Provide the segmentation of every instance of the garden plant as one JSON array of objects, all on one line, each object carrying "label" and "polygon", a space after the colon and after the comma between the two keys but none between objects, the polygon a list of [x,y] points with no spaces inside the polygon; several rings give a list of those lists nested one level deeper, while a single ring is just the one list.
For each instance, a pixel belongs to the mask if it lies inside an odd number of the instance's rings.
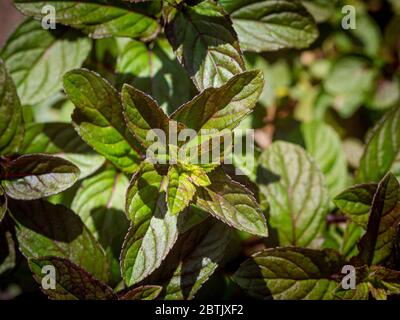
[{"label": "garden plant", "polygon": [[13,0],[13,6],[25,16],[0,50],[0,299],[24,298],[130,300],[244,299],[337,300],[399,299],[400,292],[400,6],[397,0],[56,0]]}]

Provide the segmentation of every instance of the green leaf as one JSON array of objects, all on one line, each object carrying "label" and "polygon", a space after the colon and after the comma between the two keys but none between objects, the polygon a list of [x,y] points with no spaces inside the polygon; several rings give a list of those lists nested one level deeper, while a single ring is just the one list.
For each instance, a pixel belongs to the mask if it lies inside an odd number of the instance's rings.
[{"label": "green leaf", "polygon": [[[50,299],[57,300],[107,300],[116,298],[111,288],[104,283],[98,280],[89,273],[74,263],[67,259],[59,257],[51,257],[32,258],[28,259],[29,266],[33,274],[34,278],[41,287],[41,289]],[[42,269],[47,266],[52,266],[55,270],[55,288],[44,289],[42,285],[43,277],[47,274],[43,274]]]},{"label": "green leaf", "polygon": [[81,170],[80,179],[84,178],[92,174],[102,166],[105,160],[102,156],[94,152],[79,136],[70,124],[64,123],[35,123],[27,126],[22,146],[20,152],[26,154],[40,153],[51,154],[65,159],[76,165]]},{"label": "green leaf", "polygon": [[241,46],[244,50],[257,52],[266,51],[273,51],[284,48],[306,48],[315,41],[318,36],[318,30],[312,17],[299,1],[276,0],[217,0],[230,15],[235,29],[238,35]]},{"label": "green leaf", "polygon": [[400,178],[400,106],[399,106],[388,111],[378,123],[374,127],[370,132],[367,138],[365,150],[360,162],[359,170],[357,173],[357,181],[364,182],[378,182],[388,171],[392,171],[396,176]]},{"label": "green leaf", "polygon": [[105,253],[99,244],[77,215],[69,209],[60,205],[54,205],[42,200],[34,201],[10,201],[10,209],[12,216],[16,223],[17,236],[20,250],[27,258],[39,258],[49,256],[53,256],[67,259],[81,267],[98,279],[102,281],[107,282],[109,274],[109,270]]},{"label": "green leaf", "polygon": [[335,281],[333,275],[340,273],[343,262],[340,257],[335,251],[329,250],[320,251],[303,248],[298,248],[288,247],[286,248],[278,248],[268,249],[255,255],[243,263],[234,275],[234,279],[238,284],[242,288],[253,297],[261,299],[273,298],[275,300],[328,300],[333,299],[334,292],[339,283]]},{"label": "green leaf", "polygon": [[193,197],[196,192],[196,186],[192,182],[189,175],[184,171],[182,171],[178,166],[170,165],[168,172],[168,185],[166,194],[168,207],[169,212],[174,215],[179,213],[185,209],[189,204]]},{"label": "green leaf", "polygon": [[19,147],[22,142],[24,131],[22,111],[19,98],[17,94],[15,85],[2,60],[0,58],[0,112],[1,116],[0,121],[0,155],[9,155],[17,152]]},{"label": "green leaf", "polygon": [[33,105],[51,96],[62,88],[62,77],[65,72],[74,68],[80,67],[88,55],[91,49],[91,43],[90,39],[79,37],[71,31],[58,30],[54,32],[46,30],[42,27],[40,22],[28,20],[21,24],[8,40],[0,55],[4,60],[16,85],[19,96],[23,105]]},{"label": "green leaf", "polygon": [[207,219],[206,221],[198,225],[181,235],[174,247],[162,265],[150,277],[145,280],[146,283],[155,283],[164,286],[160,298],[167,300],[174,300],[193,299],[195,295],[201,287],[209,278],[217,268],[223,258],[231,239],[231,230],[223,224],[212,219]]},{"label": "green leaf", "polygon": [[209,88],[202,92],[190,101],[182,106],[175,112],[171,116],[172,119],[182,123],[187,127],[198,131],[202,129],[215,129],[219,130],[228,129],[232,129],[237,126],[242,119],[252,111],[263,89],[264,84],[263,75],[260,70],[244,72],[232,77],[228,82],[219,88]]},{"label": "green leaf", "polygon": [[394,249],[397,233],[399,229],[400,217],[400,185],[396,178],[393,174],[388,173],[379,184],[373,199],[371,211],[366,233],[359,243],[359,248],[360,252],[359,257],[363,263],[370,265],[375,265],[383,263],[392,255]]},{"label": "green leaf", "polygon": [[373,200],[374,195],[377,189],[377,184],[373,183],[368,184],[364,184],[356,185],[345,190],[335,197],[333,201],[340,211],[350,218],[351,220],[365,229],[367,228],[369,218],[369,214]]},{"label": "green leaf", "polygon": [[174,11],[167,18],[167,23],[165,29],[166,34],[176,54],[178,59],[186,69],[199,91],[202,91],[209,87],[219,87],[236,74],[243,72],[245,69],[242,53],[231,21],[222,8],[216,2],[209,0],[205,0],[193,6],[183,5],[178,11]]},{"label": "green leaf", "polygon": [[346,158],[340,137],[334,129],[328,125],[322,122],[316,121],[302,124],[301,129],[305,142],[306,149],[315,160],[325,177],[328,189],[331,196],[335,196],[340,191],[346,187],[348,179],[347,164]]},{"label": "green leaf", "polygon": [[325,185],[324,178],[318,167],[309,155],[299,146],[289,143],[279,141],[274,143],[266,149],[259,159],[259,164],[257,182],[259,183],[261,192],[264,196],[270,207],[270,222],[273,227],[277,229],[280,245],[310,246],[319,234],[323,226],[328,207],[328,193]]},{"label": "green leaf", "polygon": [[47,197],[61,192],[72,186],[78,180],[80,173],[79,168],[68,161],[64,159],[57,157],[41,154],[36,154],[32,155],[24,155],[8,162],[4,165],[5,175],[2,185],[7,195],[11,198],[25,200],[32,200]]},{"label": "green leaf", "polygon": [[264,237],[268,236],[268,230],[264,215],[256,200],[251,192],[238,182],[234,181],[221,170],[215,170],[210,175],[210,179],[212,184],[206,187],[200,187],[197,192],[195,200],[195,204],[218,219],[230,226],[242,231],[252,234]]},{"label": "green leaf", "polygon": [[129,225],[124,212],[125,194],[129,182],[125,175],[116,171],[112,166],[89,178],[85,179],[76,193],[70,208],[79,215],[85,225],[106,251],[111,270],[112,281],[117,282],[120,277],[119,262],[119,254],[123,241],[125,235]]},{"label": "green leaf", "polygon": [[146,139],[149,131],[153,129],[161,129],[166,135],[169,131],[169,119],[168,117],[153,98],[139,90],[125,84],[122,89],[121,95],[124,112],[125,121],[127,126],[130,131],[138,140],[143,146],[148,147],[155,142],[147,139]]},{"label": "green leaf", "polygon": [[163,287],[151,285],[144,285],[146,286],[141,286],[133,289],[124,294],[123,296],[118,299],[122,300],[153,300],[157,298],[161,292]]},{"label": "green leaf", "polygon": [[139,172],[134,175],[127,192],[126,203],[126,212],[131,221],[131,226],[125,239],[121,253],[121,273],[126,284],[130,287],[143,279],[160,266],[175,242],[178,235],[178,220],[182,215],[172,215],[167,209],[165,198],[163,177],[157,173],[153,165],[149,162],[143,162],[142,166]]},{"label": "green leaf", "polygon": [[176,58],[171,47],[166,39],[158,39],[156,42],[148,44],[137,41],[131,41],[124,46],[121,53],[118,57],[116,64],[116,72],[119,74],[118,79],[120,82],[127,83],[152,96],[167,113],[171,113],[177,109],[182,104],[191,99],[195,90],[191,80]]},{"label": "green leaf", "polygon": [[72,1],[66,0],[54,0],[50,1],[32,0],[14,0],[15,7],[25,15],[34,17],[36,19],[40,20],[47,15],[46,11],[43,11],[43,7],[47,5],[53,6],[55,10],[55,21],[59,23],[79,29],[88,34],[93,38],[101,38],[113,36],[137,38],[149,38],[153,36],[158,32],[159,26],[155,20],[139,12],[138,6],[125,4],[121,1],[113,0],[109,1],[83,0]]},{"label": "green leaf", "polygon": [[140,156],[137,150],[138,146],[137,142],[126,127],[122,111],[122,107],[118,93],[115,90],[107,81],[95,73],[84,69],[69,71],[64,77],[64,88],[68,96],[74,104],[76,108],[72,117],[75,128],[80,136],[93,148],[109,160],[117,167],[127,173],[132,173],[136,171],[140,162]]}]

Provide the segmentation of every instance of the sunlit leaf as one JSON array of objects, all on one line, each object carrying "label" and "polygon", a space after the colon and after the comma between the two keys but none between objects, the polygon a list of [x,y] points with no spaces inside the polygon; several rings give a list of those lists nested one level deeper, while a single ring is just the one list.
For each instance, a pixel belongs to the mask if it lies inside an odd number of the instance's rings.
[{"label": "sunlit leaf", "polygon": [[304,48],[309,46],[318,37],[318,30],[312,17],[299,1],[276,0],[217,0],[231,16],[234,28],[238,35],[241,46],[244,50],[257,52],[264,51],[272,51],[284,48]]}]

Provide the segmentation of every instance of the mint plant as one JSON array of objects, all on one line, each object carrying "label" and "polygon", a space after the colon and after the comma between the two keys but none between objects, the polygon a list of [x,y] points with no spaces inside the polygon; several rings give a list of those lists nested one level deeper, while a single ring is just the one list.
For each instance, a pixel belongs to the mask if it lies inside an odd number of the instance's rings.
[{"label": "mint plant", "polygon": [[[389,10],[391,19],[382,23],[365,1],[351,1],[357,11],[357,29],[342,30],[342,1],[198,0],[149,0],[63,1],[13,0],[15,8],[27,17],[7,39],[0,53],[0,294],[12,295],[10,288],[17,286],[25,294],[45,295],[51,299],[126,300],[232,298],[338,300],[397,299],[400,294],[400,164],[400,84],[397,23],[400,13],[395,5],[377,7],[382,14]],[[241,147],[249,132],[255,134],[251,151]],[[56,21],[56,29],[46,28],[48,18]],[[45,5],[55,9],[46,13]]]}]

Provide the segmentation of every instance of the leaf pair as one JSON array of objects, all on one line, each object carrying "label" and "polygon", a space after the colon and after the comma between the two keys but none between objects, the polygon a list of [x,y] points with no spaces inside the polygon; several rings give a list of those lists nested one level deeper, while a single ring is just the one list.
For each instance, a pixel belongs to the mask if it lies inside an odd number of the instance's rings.
[{"label": "leaf pair", "polygon": [[[127,195],[127,204],[126,211],[131,221],[131,227],[125,239],[121,255],[121,269],[125,282],[130,286],[144,279],[159,267],[175,243],[179,234],[185,231],[188,217],[192,212],[191,208],[177,216],[167,208],[164,190],[167,177],[160,175],[152,164],[144,161],[141,169],[132,179]],[[202,209],[225,223],[238,229],[263,236],[267,236],[267,230],[265,220],[253,196],[241,185],[231,180],[223,173],[218,170],[211,175],[211,185],[199,188],[193,201]],[[186,193],[180,197],[189,197]]]},{"label": "leaf pair", "polygon": [[[121,256],[122,260],[121,265],[124,278],[128,285],[134,284],[144,278],[159,266],[175,242],[180,230],[179,226],[186,217],[182,214],[176,217],[175,213],[186,206],[195,193],[194,184],[200,186],[194,202],[206,211],[225,222],[237,228],[254,233],[265,235],[266,225],[262,214],[259,210],[256,202],[242,186],[234,183],[223,174],[218,175],[218,180],[214,174],[210,173],[210,182],[204,171],[199,174],[200,166],[184,171],[183,175],[176,171],[176,166],[170,166],[167,177],[162,177],[151,163],[145,161],[141,170],[134,177],[128,190],[127,203],[127,212],[132,222],[131,229],[126,238],[123,251]],[[164,201],[164,185],[168,185],[167,193],[169,201],[170,211]],[[143,123],[138,115],[135,124],[144,123],[140,128],[150,128],[149,121]],[[184,189],[186,185],[185,192],[178,192],[174,190]],[[140,135],[144,136],[144,131],[139,131]],[[132,102],[132,106],[141,104]],[[150,254],[155,251],[157,256]],[[215,195],[218,189],[219,196]],[[176,204],[177,194],[179,198]],[[136,111],[136,115],[140,113]]]},{"label": "leaf pair", "polygon": [[[128,85],[124,85],[120,99],[116,91],[103,79],[94,73],[82,69],[69,72],[64,76],[64,88],[76,107],[73,116],[74,126],[83,139],[97,151],[125,172],[130,173],[135,172],[141,159],[140,151],[151,146],[155,143],[149,139],[149,134],[155,129],[161,130],[165,135],[165,139],[169,141],[172,134],[178,135],[178,130],[185,128],[192,129],[197,132],[203,129],[211,129],[222,130],[226,128],[232,129],[252,110],[263,87],[262,73],[255,71],[249,71],[235,76],[220,88],[209,88],[181,107],[169,118],[152,98],[140,91]],[[174,124],[177,132],[170,132]],[[202,120],[194,120],[198,115]]]},{"label": "leaf pair", "polygon": [[[209,88],[181,107],[169,118],[151,97],[128,85],[123,86],[121,98],[106,81],[94,73],[84,70],[74,70],[64,76],[64,88],[76,107],[73,116],[74,126],[85,141],[119,168],[128,173],[136,171],[128,188],[126,200],[126,214],[131,222],[131,226],[126,236],[121,254],[121,272],[126,283],[130,286],[144,279],[159,267],[175,243],[182,228],[185,218],[185,214],[176,215],[188,206],[191,200],[218,218],[232,226],[256,234],[267,235],[265,220],[253,196],[242,186],[233,182],[223,173],[216,174],[216,182],[206,174],[209,169],[207,165],[193,165],[182,163],[170,166],[167,176],[159,172],[159,168],[148,161],[143,161],[139,168],[139,152],[152,146],[153,142],[148,140],[149,132],[155,129],[161,129],[169,141],[171,122],[175,124],[175,129],[189,128],[196,132],[202,129],[214,128],[218,129],[233,128],[252,110],[263,87],[262,73],[255,71],[244,72],[233,77],[224,85],[219,88]],[[201,115],[200,121],[192,122],[194,114]],[[196,188],[200,188],[199,196],[195,198]],[[222,194],[220,185],[224,186]]]}]

